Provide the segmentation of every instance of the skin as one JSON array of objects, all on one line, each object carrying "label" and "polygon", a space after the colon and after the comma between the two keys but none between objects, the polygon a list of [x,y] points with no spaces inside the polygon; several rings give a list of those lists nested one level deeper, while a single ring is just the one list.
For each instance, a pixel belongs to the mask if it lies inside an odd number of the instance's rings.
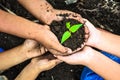
[{"label": "skin", "polygon": [[[120,65],[117,63],[108,58],[99,52],[91,48],[92,47],[93,47],[103,50],[119,57],[120,57],[120,52],[118,48],[119,48],[119,38],[120,38],[119,36],[105,31],[100,29],[95,28],[88,20],[84,19],[86,22],[85,24],[87,28],[86,29],[86,36],[87,40],[86,41],[86,45],[82,50],[75,53],[71,55],[67,56],[55,56],[59,59],[69,64],[76,65],[83,65],[88,67],[94,71],[94,72],[98,74],[106,80],[119,80],[120,78],[119,73],[120,75]],[[108,70],[107,71],[107,72],[104,71]]]},{"label": "skin", "polygon": [[[74,65],[83,65],[88,67],[94,71],[94,72],[98,74],[106,80],[119,80],[120,78],[119,73],[120,75],[120,66],[119,64],[115,62],[103,55],[99,52],[87,46],[83,49],[83,50],[69,56],[57,56],[57,58],[69,64]],[[104,71],[108,70],[107,71],[107,72]],[[115,74],[116,73],[118,74]]]},{"label": "skin", "polygon": [[[46,53],[44,52],[47,52],[47,49],[39,45],[36,41],[32,40],[26,40],[23,44],[10,50],[2,52],[0,55],[0,71],[4,71],[4,70],[8,69],[13,66],[23,62],[29,59],[33,58],[30,63],[26,66],[16,78],[15,80],[35,80],[39,74],[43,71],[45,71],[51,69],[57,65],[57,64],[61,63],[61,60],[59,60],[53,57],[52,54],[51,54],[44,56],[40,56]],[[29,75],[28,73],[29,71]]]},{"label": "skin", "polygon": [[88,29],[87,33],[89,34],[89,37],[87,41],[86,40],[86,45],[88,45],[99,49],[107,52],[117,56],[120,57],[120,48],[119,50],[120,44],[119,46],[120,42],[120,36],[118,35],[113,34],[104,30],[95,28],[94,25],[91,24],[88,20],[84,19],[85,22],[86,20],[86,24],[85,24]]},{"label": "skin", "polygon": [[[0,11],[0,25],[1,23],[0,27],[0,31],[3,32],[14,35],[19,37],[31,39],[35,40],[39,42],[44,46],[51,52],[57,55],[66,55],[71,54],[71,53],[70,49],[63,47],[59,42],[55,35],[49,30],[43,27],[50,27],[46,25],[40,25],[39,23],[39,25],[23,18],[21,17],[9,14],[1,10]],[[20,4],[21,4],[30,12],[37,18],[46,24],[50,24],[53,20],[60,20],[64,18],[60,16],[57,15],[60,14],[67,14],[65,13],[71,14],[66,18],[71,18],[79,20],[81,22],[83,22],[83,20],[79,14],[74,13],[70,11],[64,10],[57,10],[52,7],[46,0],[35,0],[37,1],[31,0],[18,0]],[[46,36],[48,37],[45,37]]]},{"label": "skin", "polygon": [[57,15],[60,14],[66,14],[66,13],[71,15],[67,18],[71,18],[79,20],[80,22],[84,22],[83,21],[82,17],[78,14],[67,10],[59,10],[55,9],[45,0],[18,0],[18,2],[22,5],[38,19],[44,23],[46,24],[50,24],[53,20],[57,20],[58,21],[63,19],[63,17]]},{"label": "skin", "polygon": [[[7,13],[1,10],[0,11],[0,32],[3,32],[14,35],[19,37],[31,39],[35,40],[39,42],[43,45],[50,51],[53,53],[55,51],[59,51],[56,53],[54,54],[59,54],[63,53],[63,55],[65,55],[64,53],[67,51],[67,49],[60,44],[56,36],[48,29],[50,27],[46,25],[41,25],[30,21],[18,16]],[[60,52],[62,52],[60,53],[58,52]]]},{"label": "skin", "polygon": [[7,51],[2,52],[0,55],[0,60],[1,58],[0,63],[0,71],[3,71],[13,66],[23,62],[34,57],[39,56],[43,54],[47,51],[44,47],[40,46],[39,46],[37,42],[33,40],[26,40],[23,44],[19,46],[14,48]]},{"label": "skin", "polygon": [[[21,72],[16,78],[15,80],[35,80],[40,73],[47,70],[51,69],[57,65],[57,64],[61,63],[61,61],[57,59],[52,59],[52,60],[48,58],[49,56],[48,54],[47,56],[43,56],[35,58],[32,59],[31,63],[28,64]],[[28,73],[29,71],[29,75]]]}]

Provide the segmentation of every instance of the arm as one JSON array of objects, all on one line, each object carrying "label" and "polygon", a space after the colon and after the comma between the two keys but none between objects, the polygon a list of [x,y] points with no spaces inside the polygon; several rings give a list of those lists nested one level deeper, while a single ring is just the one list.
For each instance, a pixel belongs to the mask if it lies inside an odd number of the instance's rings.
[{"label": "arm", "polygon": [[28,64],[17,77],[15,80],[35,80],[40,73],[44,71],[48,70],[54,67],[59,63],[60,63],[60,60],[56,59],[49,60],[48,57],[44,58],[45,59],[40,59],[40,57],[32,59],[31,63]]},{"label": "arm", "polygon": [[76,65],[81,65],[81,64],[86,66],[88,67],[101,76],[105,79],[108,80],[119,80],[120,78],[119,73],[120,75],[120,65],[117,63],[108,58],[99,52],[89,47],[85,47],[83,50],[69,56],[57,56],[57,58],[64,61],[69,64]]},{"label": "arm", "polygon": [[47,49],[51,50],[52,49],[59,51],[63,53],[67,51],[66,48],[65,48],[61,45],[56,37],[50,30],[46,29],[46,25],[42,26],[44,25],[40,25],[36,23],[32,22],[21,17],[17,16],[4,12],[5,11],[0,10],[0,31],[3,32],[14,35],[19,37],[32,39],[37,41],[44,45]]},{"label": "arm", "polygon": [[[47,24],[51,23],[52,19],[53,21],[53,16],[55,18],[54,10],[52,6],[45,0],[18,0],[20,4],[21,4],[30,12],[37,18],[43,22],[45,23],[49,23]],[[51,17],[52,17],[52,18],[51,19]]]},{"label": "arm", "polygon": [[3,71],[9,68],[22,62],[28,59],[28,58],[21,50],[22,46],[19,46],[15,48],[4,52],[0,53],[0,70]]},{"label": "arm", "polygon": [[[100,30],[100,38],[99,36],[100,41],[99,39],[97,43],[92,46],[102,50],[110,53],[119,57],[120,57],[120,48],[119,50],[120,46],[120,36],[113,34],[103,30]],[[98,45],[97,46],[97,44],[98,44]]]},{"label": "arm", "polygon": [[101,76],[106,80],[119,80],[120,78],[119,73],[120,75],[120,65],[117,63],[108,58],[100,53],[96,51],[94,53],[96,54],[92,57],[94,58],[91,58],[87,65],[85,66],[87,66]]},{"label": "arm", "polygon": [[[18,0],[20,4],[21,4],[31,13],[37,18],[43,22],[47,24],[49,24],[54,20],[58,20],[56,21],[63,19],[63,17],[61,16],[57,16],[60,14],[70,14],[69,18],[71,18],[76,19],[82,22],[83,24],[83,21],[80,15],[76,13],[66,10],[59,10],[55,9],[45,0]],[[74,17],[75,16],[77,17]]]},{"label": "arm", "polygon": [[26,60],[30,59],[30,58],[38,56],[43,54],[44,52],[45,54],[45,48],[43,47],[38,48],[38,43],[36,41],[32,40],[27,40],[24,42],[25,43],[17,47],[7,51],[5,51],[2,53],[0,53],[0,70],[5,70],[13,66],[25,61]]},{"label": "arm", "polygon": [[112,54],[120,57],[120,48],[119,50],[120,46],[120,36],[113,34],[104,30],[95,28],[94,25],[92,25],[88,20],[84,20],[86,21],[86,26],[88,27],[89,31],[89,37],[86,43],[88,45],[99,49],[110,53]]}]

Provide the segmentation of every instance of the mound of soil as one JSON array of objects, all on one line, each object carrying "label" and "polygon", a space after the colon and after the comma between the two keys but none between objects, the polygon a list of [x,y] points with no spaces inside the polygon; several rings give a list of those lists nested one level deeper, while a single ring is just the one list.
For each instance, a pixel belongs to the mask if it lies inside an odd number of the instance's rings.
[{"label": "mound of soil", "polygon": [[[81,47],[81,46],[84,42],[85,37],[84,34],[85,36],[84,27],[83,25],[82,27],[75,32],[76,33],[70,33],[73,35],[62,44],[66,47],[72,48],[70,49],[74,50],[78,48]],[[66,29],[66,22],[70,22],[71,27],[72,26],[76,24],[80,24],[80,22],[74,19],[64,19],[61,21],[53,21],[50,26],[52,32],[57,36],[59,41],[61,41],[62,35],[63,35],[65,31],[69,31],[67,27]]]}]

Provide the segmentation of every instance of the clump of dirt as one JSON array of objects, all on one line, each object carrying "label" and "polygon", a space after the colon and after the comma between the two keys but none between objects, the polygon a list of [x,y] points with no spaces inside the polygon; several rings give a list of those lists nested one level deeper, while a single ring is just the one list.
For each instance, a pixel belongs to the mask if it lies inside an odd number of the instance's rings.
[{"label": "clump of dirt", "polygon": [[[64,42],[63,45],[66,47],[68,47],[72,49],[73,50],[78,49],[76,48],[82,47],[80,46],[84,43],[85,39],[85,35],[84,37],[85,34],[84,27],[83,25],[82,27],[78,29],[75,33],[71,33],[71,37]],[[70,22],[71,27],[72,26],[76,24],[80,24],[80,22],[74,19],[66,19],[64,18],[63,20],[59,21],[53,21],[50,26],[52,32],[57,36],[59,41],[61,41],[62,36],[66,30],[67,32],[68,30],[66,27],[66,22]]]}]

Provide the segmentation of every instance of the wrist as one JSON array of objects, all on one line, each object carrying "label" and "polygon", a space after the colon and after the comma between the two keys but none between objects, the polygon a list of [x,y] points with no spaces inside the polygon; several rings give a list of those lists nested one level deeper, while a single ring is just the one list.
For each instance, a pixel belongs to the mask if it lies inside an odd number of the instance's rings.
[{"label": "wrist", "polygon": [[88,45],[93,47],[97,47],[98,45],[98,44],[102,43],[100,42],[102,38],[101,39],[102,35],[102,33],[99,29],[95,29],[97,30],[94,30],[95,35],[94,33],[93,36],[91,40],[91,41],[88,42]]},{"label": "wrist", "polygon": [[98,54],[99,54],[101,53],[95,50],[91,50],[93,51],[90,53],[88,54],[90,54],[88,59],[86,61],[85,66],[89,67],[94,64],[91,63],[94,62],[95,60],[95,62],[100,60]]},{"label": "wrist", "polygon": [[[40,25],[38,24],[36,26],[34,26],[35,28],[31,31],[31,33],[30,33],[30,39],[32,39],[32,40],[36,40],[36,41],[40,42],[41,39],[42,39],[43,36],[42,35],[43,35],[43,33],[45,29],[43,25]],[[42,36],[42,37],[41,36]]]},{"label": "wrist", "polygon": [[20,52],[19,50],[20,57],[23,59],[21,60],[25,60],[23,61],[30,59],[29,55],[28,57],[28,51],[25,45],[24,44],[20,46]]},{"label": "wrist", "polygon": [[40,72],[45,71],[41,68],[41,64],[40,66],[39,63],[40,62],[32,61],[27,65],[37,74],[42,73]]}]

